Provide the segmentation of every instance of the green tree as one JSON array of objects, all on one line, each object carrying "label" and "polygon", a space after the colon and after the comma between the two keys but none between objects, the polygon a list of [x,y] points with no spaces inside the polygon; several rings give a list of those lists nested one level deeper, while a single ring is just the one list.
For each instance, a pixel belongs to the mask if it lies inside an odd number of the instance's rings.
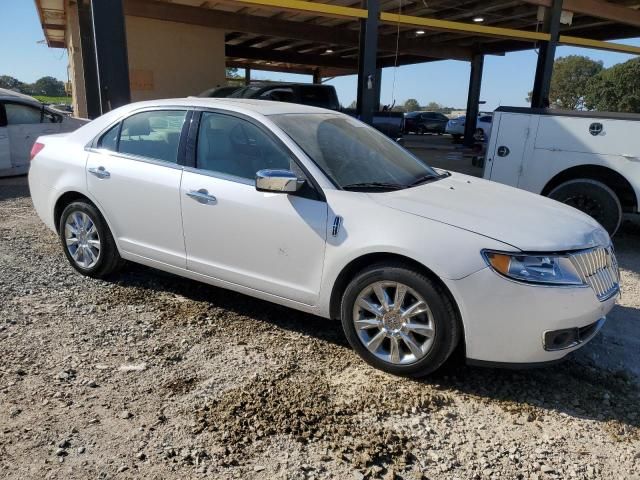
[{"label": "green tree", "polygon": [[442,105],[441,105],[436,102],[432,101],[433,102],[429,102],[424,108],[429,111],[439,111],[443,109]]},{"label": "green tree", "polygon": [[5,75],[0,75],[0,88],[3,88],[19,92],[23,92],[24,87],[25,89],[25,84],[17,79],[11,76]]},{"label": "green tree", "polygon": [[585,56],[572,55],[559,58],[554,62],[554,69],[551,81],[550,92],[550,104],[561,108],[574,110],[585,108],[584,99],[589,81],[595,76],[602,71],[603,67],[602,61],[595,61]]},{"label": "green tree", "polygon": [[[603,69],[603,65],[602,61],[596,61],[585,56],[571,55],[566,57],[561,57],[555,60],[551,80],[549,100],[551,106],[564,109],[574,110],[588,108],[585,104],[585,97],[588,84],[592,78],[600,73]],[[527,101],[531,102],[532,91],[528,93]]]},{"label": "green tree", "polygon": [[404,108],[406,112],[416,111],[420,109],[420,107],[419,102],[415,99],[411,98],[407,100],[406,100],[404,104]]},{"label": "green tree", "polygon": [[585,99],[586,104],[588,108],[602,111],[625,112],[640,113],[640,58],[635,58],[624,63],[615,65],[607,69],[603,70],[588,83]]},{"label": "green tree", "polygon": [[226,68],[226,77],[234,79],[241,78],[238,72],[238,68],[232,67],[228,67],[230,68]]},{"label": "green tree", "polygon": [[58,80],[50,76],[46,76],[39,79],[30,86],[31,93],[35,95],[56,96],[64,96],[66,95],[63,81]]}]

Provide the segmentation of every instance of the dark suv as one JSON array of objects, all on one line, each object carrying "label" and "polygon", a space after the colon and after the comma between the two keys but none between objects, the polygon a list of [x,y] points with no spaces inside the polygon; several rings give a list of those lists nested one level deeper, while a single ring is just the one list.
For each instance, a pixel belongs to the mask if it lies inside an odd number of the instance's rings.
[{"label": "dark suv", "polygon": [[329,85],[285,83],[279,83],[277,84],[255,84],[244,87],[230,94],[228,98],[248,98],[286,102],[296,103],[318,107],[333,110],[339,110],[340,106],[335,88]]},{"label": "dark suv", "polygon": [[416,111],[405,114],[405,133],[415,133],[419,134],[432,133],[442,134],[445,133],[445,129],[449,118],[443,114],[438,112],[430,112]]}]

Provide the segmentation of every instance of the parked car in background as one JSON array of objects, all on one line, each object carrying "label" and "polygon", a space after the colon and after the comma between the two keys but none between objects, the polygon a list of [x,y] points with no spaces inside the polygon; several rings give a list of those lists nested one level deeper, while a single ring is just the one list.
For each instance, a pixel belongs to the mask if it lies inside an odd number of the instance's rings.
[{"label": "parked car in background", "polygon": [[86,121],[69,117],[43,104],[32,97],[0,88],[0,177],[25,174],[29,167],[29,153],[37,137],[44,134],[52,134],[72,131],[83,125]]},{"label": "parked car in background", "polygon": [[[480,114],[477,119],[475,129],[474,137],[480,141],[485,141],[489,138],[491,131],[493,119],[492,115],[484,114]],[[444,131],[451,135],[456,140],[460,140],[464,135],[466,120],[466,116],[460,116],[455,119],[449,120]]]},{"label": "parked car in background", "polygon": [[404,115],[405,123],[404,133],[413,133],[420,134],[431,133],[444,134],[449,118],[440,112],[430,112],[416,111],[407,113]]},{"label": "parked car in background", "polygon": [[433,169],[378,131],[342,113],[289,103],[231,99],[190,98],[133,103],[108,113],[70,134],[40,137],[34,148],[28,180],[34,206],[44,223],[59,235],[61,246],[72,267],[86,276],[105,277],[129,260],[324,317],[341,320],[348,342],[367,362],[393,374],[421,376],[438,369],[459,345],[470,362],[495,365],[510,363],[519,366],[556,361],[585,344],[600,330],[619,293],[618,269],[609,236],[594,219],[577,210],[538,195],[480,179]]},{"label": "parked car in background", "polygon": [[295,103],[334,110],[340,110],[340,105],[335,88],[331,85],[327,85],[296,83],[267,83],[263,84],[252,84],[241,88],[228,96],[230,98],[248,98]]},{"label": "parked car in background", "polygon": [[242,86],[224,86],[220,87],[216,87],[208,89],[200,93],[197,97],[210,98],[223,98],[228,96],[242,88]]},{"label": "parked car in background", "polygon": [[564,111],[552,109],[536,109],[516,107],[499,107],[495,113],[495,126],[487,150],[484,174],[485,178],[544,195],[574,207],[592,216],[613,235],[621,224],[624,214],[640,214],[640,114]]}]

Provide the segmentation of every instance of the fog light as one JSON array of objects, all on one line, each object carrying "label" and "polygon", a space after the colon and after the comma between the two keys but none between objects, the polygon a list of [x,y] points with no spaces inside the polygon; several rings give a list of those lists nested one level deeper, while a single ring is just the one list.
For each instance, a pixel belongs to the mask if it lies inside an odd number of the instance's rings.
[{"label": "fog light", "polygon": [[578,328],[567,329],[552,331],[547,331],[544,335],[544,348],[548,351],[560,350],[572,347],[580,343],[579,332]]}]

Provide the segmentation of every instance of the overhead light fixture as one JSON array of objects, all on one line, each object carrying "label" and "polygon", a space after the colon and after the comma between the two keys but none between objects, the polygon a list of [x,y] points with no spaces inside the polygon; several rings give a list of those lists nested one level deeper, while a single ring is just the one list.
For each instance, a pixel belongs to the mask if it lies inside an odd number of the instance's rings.
[{"label": "overhead light fixture", "polygon": [[330,54],[334,52],[332,49],[329,48],[325,50],[325,53]]},{"label": "overhead light fixture", "polygon": [[478,16],[473,18],[473,22],[480,23],[484,22],[484,17]]},{"label": "overhead light fixture", "polygon": [[425,31],[423,30],[418,30],[414,33],[416,33],[416,35],[424,35],[425,33]]}]

